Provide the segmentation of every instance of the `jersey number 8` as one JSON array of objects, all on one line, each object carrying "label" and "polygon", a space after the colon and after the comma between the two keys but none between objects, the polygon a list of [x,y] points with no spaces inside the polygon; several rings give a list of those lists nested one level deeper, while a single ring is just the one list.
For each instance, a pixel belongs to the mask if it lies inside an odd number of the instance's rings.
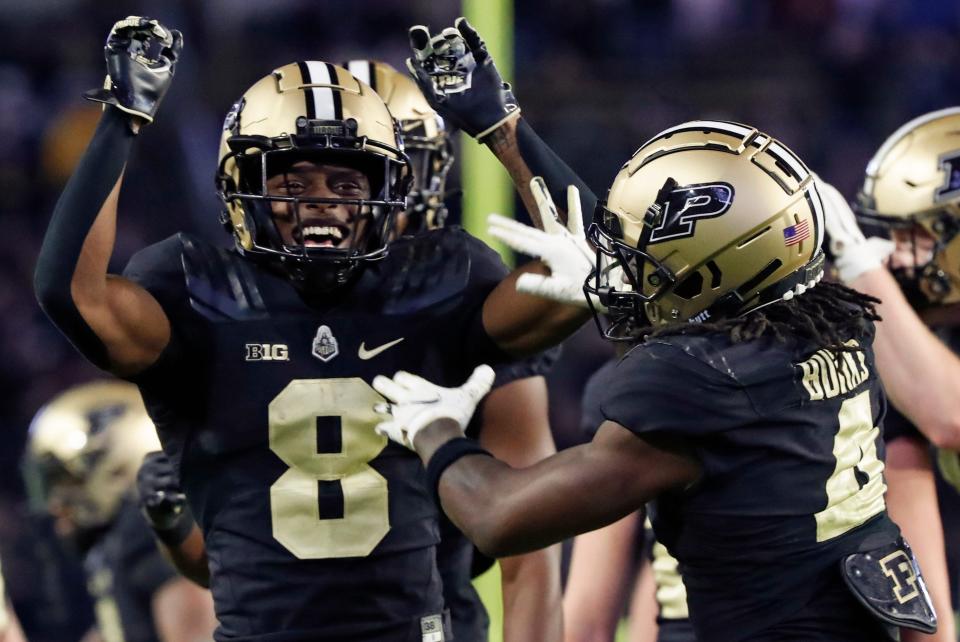
[{"label": "jersey number 8", "polygon": [[[386,479],[368,464],[386,447],[387,439],[373,431],[380,418],[373,411],[374,404],[385,400],[363,380],[358,378],[293,380],[269,405],[269,442],[271,450],[290,467],[270,488],[273,537],[298,558],[310,559],[368,556],[389,531],[388,490]],[[317,418],[339,416],[342,448],[340,452],[318,453]],[[338,482],[343,496],[343,517],[325,518],[320,515],[320,482]]]}]

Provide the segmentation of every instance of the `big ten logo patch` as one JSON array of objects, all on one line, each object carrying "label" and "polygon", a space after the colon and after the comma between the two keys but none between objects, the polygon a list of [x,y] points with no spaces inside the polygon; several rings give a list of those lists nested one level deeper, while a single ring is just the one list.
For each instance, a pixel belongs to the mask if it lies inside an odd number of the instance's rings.
[{"label": "big ten logo patch", "polygon": [[919,589],[917,585],[917,578],[912,560],[904,550],[897,550],[878,561],[883,572],[892,582],[895,596],[899,603],[903,604],[919,596]]},{"label": "big ten logo patch", "polygon": [[284,344],[254,343],[245,344],[245,361],[289,361],[288,346]]}]

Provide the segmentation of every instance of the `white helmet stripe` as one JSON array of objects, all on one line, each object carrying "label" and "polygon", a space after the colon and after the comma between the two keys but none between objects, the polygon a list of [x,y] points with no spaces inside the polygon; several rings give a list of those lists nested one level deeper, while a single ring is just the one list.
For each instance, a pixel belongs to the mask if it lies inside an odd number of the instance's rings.
[{"label": "white helmet stripe", "polygon": [[[315,111],[314,118],[325,120],[333,120],[337,118],[333,90],[327,87],[310,87],[309,90],[312,94]],[[329,85],[336,84],[331,77],[329,69],[326,63],[315,61],[305,61],[308,77],[303,79],[306,85]]]},{"label": "white helmet stripe", "polygon": [[353,60],[348,63],[347,68],[354,77],[364,83],[372,86],[371,79],[371,66],[367,60]]}]

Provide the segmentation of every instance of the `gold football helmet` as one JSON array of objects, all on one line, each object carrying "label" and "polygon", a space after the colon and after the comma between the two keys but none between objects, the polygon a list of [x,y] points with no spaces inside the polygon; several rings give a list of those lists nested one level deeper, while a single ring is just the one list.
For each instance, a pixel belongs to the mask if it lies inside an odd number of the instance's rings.
[{"label": "gold football helmet", "polygon": [[351,60],[343,64],[356,78],[369,85],[378,93],[399,125],[401,139],[412,164],[413,184],[408,199],[404,232],[411,234],[423,229],[431,229],[444,225],[447,213],[444,202],[446,179],[453,162],[452,143],[443,119],[433,110],[413,80],[405,73],[401,73],[387,63],[369,60]]},{"label": "gold football helmet", "polygon": [[[395,122],[378,94],[341,67],[319,61],[302,61],[282,66],[254,84],[231,109],[224,122],[217,178],[218,192],[226,208],[224,219],[241,253],[277,260],[296,282],[328,289],[345,284],[360,262],[382,258],[395,213],[404,209],[410,181],[409,161],[402,148]],[[346,165],[361,170],[370,180],[371,198],[319,198],[268,193],[266,178],[299,160]],[[350,239],[347,247],[308,245],[300,207],[314,204],[343,204],[359,210],[349,231],[325,229],[332,239]],[[273,220],[271,203],[290,203],[298,230],[292,243],[284,243]]]},{"label": "gold football helmet", "polygon": [[114,518],[123,497],[133,489],[137,472],[146,453],[161,449],[154,426],[147,414],[140,393],[135,385],[119,381],[99,381],[74,387],[58,395],[38,411],[30,426],[27,451],[28,481],[36,486],[32,490],[36,498],[48,506],[53,502],[66,509],[72,522],[81,529],[91,529],[106,525]]},{"label": "gold football helmet", "polygon": [[868,164],[863,185],[857,196],[856,210],[861,219],[869,223],[878,223],[889,230],[896,228],[915,231],[918,225],[935,239],[933,259],[925,265],[918,265],[909,279],[904,272],[897,274],[908,293],[922,295],[917,303],[946,304],[960,302],[960,178],[960,107],[952,107],[923,115],[903,125],[886,140]]},{"label": "gold football helmet", "polygon": [[608,338],[630,340],[624,328],[684,321],[698,322],[741,314],[781,299],[789,299],[816,284],[823,274],[823,209],[814,178],[804,163],[778,141],[750,126],[720,121],[693,121],[668,129],[644,144],[617,174],[606,200],[599,203],[588,235],[597,249],[597,266],[584,286],[590,300],[594,295],[608,308],[612,323],[604,333]]}]

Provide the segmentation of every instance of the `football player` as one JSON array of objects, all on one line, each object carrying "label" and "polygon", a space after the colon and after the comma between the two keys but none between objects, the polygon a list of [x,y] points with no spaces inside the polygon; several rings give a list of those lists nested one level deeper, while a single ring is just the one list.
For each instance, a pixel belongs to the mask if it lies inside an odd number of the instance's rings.
[{"label": "football player", "polygon": [[100,381],[71,388],[54,398],[39,411],[30,426],[27,468],[38,486],[43,504],[53,517],[56,532],[82,554],[89,591],[94,602],[98,630],[104,642],[200,642],[210,639],[215,625],[210,593],[179,577],[158,550],[138,510],[133,488],[134,478],[144,453],[158,447],[157,436],[135,385],[118,381]]},{"label": "football player", "polygon": [[[398,123],[405,151],[411,159],[413,178],[406,209],[398,215],[398,234],[412,234],[441,227],[447,216],[444,194],[447,174],[453,162],[452,144],[445,123],[430,106],[414,82],[385,63],[366,60],[351,60],[342,65],[356,77],[377,91]],[[556,452],[550,431],[544,375],[555,357],[549,354],[498,368],[494,389],[486,400],[471,428],[471,435],[497,456],[515,466],[530,465]],[[559,546],[501,560],[504,641],[557,640],[562,629]],[[441,540],[437,550],[438,564],[443,582],[444,600],[451,613],[452,627],[457,640],[488,640],[489,621],[482,603],[471,581],[474,547],[445,516],[441,514]],[[524,416],[524,431],[516,431],[515,417]]]},{"label": "football player", "polygon": [[[753,128],[729,122],[697,121],[670,128],[643,145],[617,175],[606,200],[597,209],[589,237],[597,249],[595,268],[584,289],[615,318],[604,335],[622,339],[624,327],[650,327],[649,337],[637,343],[603,383],[603,422],[591,444],[572,448],[527,469],[511,469],[462,436],[472,406],[489,387],[493,371],[481,365],[461,388],[443,388],[407,371],[374,380],[374,387],[391,402],[378,404],[379,432],[418,451],[447,514],[484,552],[500,555],[523,552],[613,522],[658,497],[655,533],[679,561],[687,589],[690,618],[699,642],[743,640],[882,640],[898,625],[933,630],[936,621],[914,559],[885,510],[880,421],[885,404],[872,353],[873,300],[836,284],[817,284],[823,273],[823,208],[813,175],[786,146]],[[622,269],[623,285],[610,276],[612,266]]]},{"label": "football player", "polygon": [[[414,167],[413,185],[407,199],[407,209],[397,218],[398,233],[414,234],[443,226],[447,211],[443,200],[446,175],[454,159],[444,123],[426,102],[414,82],[385,63],[367,60],[350,60],[342,66],[377,92],[399,124],[401,139]],[[474,433],[486,447],[514,465],[529,465],[555,452],[549,428],[544,375],[552,360],[551,354],[499,368],[497,384],[481,410]],[[556,547],[502,560],[504,640],[556,640],[563,626],[560,606],[559,553]],[[148,454],[137,478],[141,500],[159,539],[185,575],[203,585],[208,585],[207,558],[170,461],[161,451]],[[442,515],[441,538],[437,551],[437,561],[443,584],[444,601],[451,614],[452,629],[457,640],[486,640],[489,620],[471,581],[473,545]],[[503,419],[524,415],[526,432],[515,432],[513,424]]]},{"label": "football player", "polygon": [[[908,122],[889,137],[872,158],[854,205],[861,221],[881,236],[866,238],[844,197],[836,190],[827,186],[829,235],[839,278],[851,287],[881,300],[876,346],[878,368],[893,405],[886,420],[890,512],[914,546],[925,572],[936,608],[941,615],[952,612],[943,533],[929,443],[939,448],[944,461],[960,448],[960,393],[955,382],[960,378],[960,314],[956,305],[960,300],[960,131],[960,108],[950,108],[926,114]],[[956,640],[954,618],[944,617],[936,638],[905,635],[905,639]]]},{"label": "football player", "polygon": [[[96,365],[136,381],[205,539],[220,640],[443,640],[448,635],[436,563],[437,513],[417,458],[374,433],[372,404],[382,399],[368,384],[375,375],[404,367],[450,383],[462,380],[476,363],[532,354],[560,340],[588,318],[584,310],[520,294],[516,285],[521,276],[538,276],[537,283],[562,279],[568,267],[544,259],[509,276],[491,251],[456,227],[399,239],[386,248],[394,215],[403,208],[411,174],[384,101],[343,68],[314,60],[284,65],[254,84],[232,108],[225,121],[216,181],[236,248],[224,251],[183,233],[137,253],[121,277],[108,275],[123,166],[141,126],[151,122],[171,81],[182,42],[181,35],[149,19],[131,17],[116,24],[107,41],[108,78],[104,88],[87,94],[106,105],[99,127],[55,209],[38,262],[35,283],[41,306],[78,349]],[[498,91],[474,121],[493,127],[510,114]]]}]

